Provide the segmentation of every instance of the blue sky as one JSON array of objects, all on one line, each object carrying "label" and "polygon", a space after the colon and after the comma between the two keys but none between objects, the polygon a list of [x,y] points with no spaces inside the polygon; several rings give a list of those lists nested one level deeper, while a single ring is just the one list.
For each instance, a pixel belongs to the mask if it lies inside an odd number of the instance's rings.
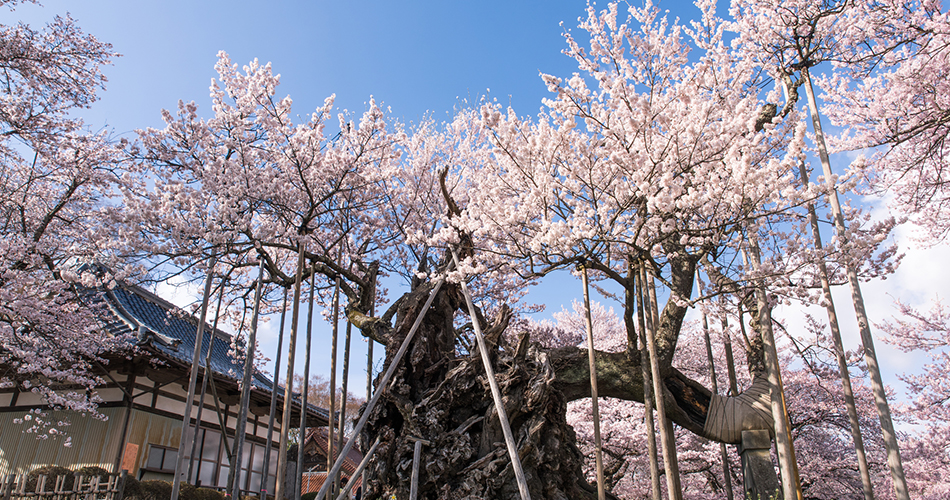
[{"label": "blue sky", "polygon": [[93,127],[107,125],[121,133],[143,126],[159,126],[159,109],[174,107],[179,98],[205,104],[218,50],[228,51],[233,61],[242,65],[255,58],[272,63],[275,72],[283,75],[279,93],[292,95],[297,113],[305,114],[320,105],[326,96],[337,93],[337,107],[360,112],[371,95],[391,107],[395,117],[415,122],[428,110],[441,117],[458,103],[459,98],[484,95],[487,89],[502,102],[510,102],[523,112],[534,113],[546,93],[538,71],[568,75],[575,67],[559,52],[564,47],[560,22],[571,28],[586,6],[580,1],[520,2],[364,2],[270,2],[265,9],[260,2],[130,2],[108,1],[71,2],[45,1],[43,7],[23,5],[12,14],[32,24],[68,11],[86,31],[110,43],[122,55],[107,72],[109,90],[86,116]]},{"label": "blue sky", "polygon": [[[374,1],[352,2],[272,2],[264,9],[259,2],[181,1],[124,2],[109,0],[78,2],[51,0],[39,5],[20,5],[14,12],[0,11],[5,23],[20,21],[37,26],[68,12],[85,31],[112,45],[120,55],[104,72],[109,80],[100,100],[81,114],[92,129],[111,129],[116,135],[134,138],[134,129],[163,126],[159,111],[176,107],[179,99],[199,103],[199,110],[210,108],[209,88],[219,50],[228,51],[233,62],[243,65],[254,59],[271,63],[275,73],[282,75],[278,96],[291,95],[295,113],[306,117],[329,96],[336,93],[336,109],[362,113],[370,96],[391,109],[391,115],[406,123],[417,122],[428,112],[436,119],[445,119],[465,100],[473,102],[485,94],[526,114],[536,114],[548,93],[538,73],[543,72],[568,77],[577,67],[563,53],[563,31],[575,27],[579,16],[585,15],[585,1],[508,2],[496,1],[470,2]],[[558,293],[534,292],[532,299],[550,303],[548,314],[581,296],[580,284],[567,275],[547,279],[548,289],[558,289]],[[329,374],[329,324],[316,325],[312,372]],[[193,288],[160,287],[159,294],[177,303],[186,305],[200,293],[197,285]],[[274,357],[278,317],[261,327],[261,346],[267,356]],[[354,359],[365,359],[366,342],[354,340]],[[365,386],[365,372],[352,375],[357,388]],[[686,8],[695,10],[693,4],[678,2]]]},{"label": "blue sky", "polygon": [[[160,109],[174,109],[179,99],[196,102],[206,110],[217,51],[226,51],[241,66],[254,58],[271,63],[282,82],[277,94],[292,96],[296,114],[307,115],[331,94],[337,94],[336,108],[360,113],[371,96],[390,108],[393,116],[404,122],[416,122],[429,111],[435,119],[445,119],[462,100],[474,101],[485,94],[513,107],[521,114],[536,114],[547,94],[538,72],[568,77],[577,68],[563,53],[563,31],[575,27],[587,4],[583,0],[457,2],[453,1],[284,1],[263,3],[247,1],[82,1],[45,0],[43,6],[21,5],[13,12],[0,8],[2,23],[17,21],[38,25],[68,11],[84,30],[111,44],[121,56],[105,72],[110,81],[99,102],[81,114],[93,129],[105,128],[131,138],[136,128],[161,127]],[[925,304],[950,280],[950,266],[943,265],[940,250],[910,253],[898,275],[887,281],[868,284],[864,290],[875,321],[887,319],[894,296],[914,297],[910,303]],[[548,314],[582,296],[579,282],[565,275],[549,278],[530,298],[549,304]],[[313,373],[329,373],[329,327],[321,324],[315,331]],[[878,342],[888,382],[894,382],[893,373],[912,368],[919,360],[893,352]],[[698,11],[689,1],[658,2],[673,17],[690,18]],[[262,327],[262,348],[272,357],[276,346],[276,319]],[[846,325],[846,344],[857,346],[856,328]],[[365,358],[365,342],[355,341],[355,359]],[[188,292],[163,289],[159,293],[182,295],[177,302],[188,302]],[[354,373],[355,388],[365,387],[365,373]],[[847,310],[847,290],[841,289],[840,308]],[[795,326],[798,317],[793,311],[787,324]]]}]

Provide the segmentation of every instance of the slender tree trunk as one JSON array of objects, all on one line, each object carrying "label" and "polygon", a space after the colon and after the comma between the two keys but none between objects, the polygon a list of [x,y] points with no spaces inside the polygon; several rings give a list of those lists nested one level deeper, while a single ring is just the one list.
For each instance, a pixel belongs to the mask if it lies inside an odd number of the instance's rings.
[{"label": "slender tree trunk", "polygon": [[[255,296],[250,328],[247,344],[247,349],[241,388],[241,397],[234,439],[234,460],[231,468],[234,476],[231,487],[232,498],[239,499],[241,490],[241,467],[250,398],[251,381],[254,369],[254,360],[256,348],[256,339],[262,291],[263,286],[264,261],[261,257],[259,265],[259,273],[256,286]],[[214,333],[212,330],[212,342]]]},{"label": "slender tree trunk", "polygon": [[659,476],[659,460],[656,443],[656,432],[654,420],[651,369],[649,352],[647,348],[645,315],[648,308],[643,276],[639,275],[635,277],[637,284],[639,306],[638,311],[638,323],[640,334],[640,364],[643,382],[643,398],[650,472],[652,500],[661,500],[661,488]]},{"label": "slender tree trunk", "polygon": [[205,285],[200,316],[196,334],[192,364],[181,430],[180,431],[179,446],[174,475],[171,500],[178,500],[180,487],[187,432],[190,425],[192,407],[195,395],[195,389],[205,324],[207,313],[216,258],[212,256],[210,260]]},{"label": "slender tree trunk", "polygon": [[[267,435],[265,443],[265,451],[260,488],[261,498],[267,498],[267,483],[269,475],[270,458],[272,454],[272,442],[274,426],[276,419],[276,409],[277,393],[279,385],[280,369],[284,329],[288,298],[288,288],[284,288],[283,301],[281,312],[280,323],[278,331],[278,342],[275,360],[275,369],[272,387],[271,401],[270,402]],[[275,476],[275,487],[278,479]]]},{"label": "slender tree trunk", "polygon": [[311,268],[311,273],[310,292],[308,310],[308,319],[306,333],[303,384],[301,396],[301,410],[299,422],[297,457],[297,462],[295,478],[298,486],[295,488],[294,495],[295,500],[300,500],[302,492],[302,475],[304,471],[304,446],[307,434],[307,410],[309,399],[309,373],[311,358],[311,349],[314,303],[316,273],[314,268]]},{"label": "slender tree trunk", "polygon": [[291,334],[288,346],[287,369],[287,380],[285,387],[278,459],[278,472],[276,480],[275,495],[275,500],[282,500],[286,497],[285,484],[287,473],[287,449],[291,419],[294,366],[300,303],[301,284],[305,262],[305,254],[306,248],[303,238],[298,243],[298,258],[293,302],[294,308],[291,320]]},{"label": "slender tree trunk", "polygon": [[675,437],[672,431],[672,426],[666,414],[665,407],[662,377],[660,370],[655,341],[655,331],[659,318],[652,274],[648,267],[644,263],[642,274],[646,285],[645,292],[649,299],[649,308],[646,315],[646,345],[649,353],[655,399],[658,417],[668,495],[669,500],[682,500],[682,492],[677,462]]},{"label": "slender tree trunk", "polygon": [[[897,500],[909,500],[909,494],[893,423],[875,350],[874,341],[854,263],[846,256],[845,265],[859,330],[863,344],[865,361],[871,377],[873,391],[887,451],[887,460],[896,493]],[[802,71],[807,98],[820,159],[826,181],[826,192],[831,208],[836,232],[843,249],[847,248],[847,233],[836,189],[832,183],[833,175],[820,121],[809,70],[805,67]]]},{"label": "slender tree trunk", "polygon": [[[711,389],[714,394],[718,394],[718,384],[708,325],[707,315],[704,310],[702,317],[704,336],[709,367]],[[732,500],[734,498],[731,480],[730,462],[725,443],[720,443],[720,448],[724,479],[724,486],[727,499]]]},{"label": "slender tree trunk", "polygon": [[585,314],[590,376],[594,438],[598,499],[605,500],[604,470],[600,426],[600,418],[597,385],[595,351],[589,293],[588,272],[587,267],[582,267],[583,294],[585,307]]},{"label": "slender tree trunk", "polygon": [[[772,328],[771,307],[763,284],[759,281],[755,286],[758,312],[757,321],[765,347],[765,361],[770,385],[771,407],[774,424],[775,439],[783,490],[783,499],[788,500],[801,500],[802,496],[793,444],[790,433],[783,385],[776,346]],[[749,260],[754,271],[760,268],[760,254],[754,238],[749,238],[750,253]]]}]

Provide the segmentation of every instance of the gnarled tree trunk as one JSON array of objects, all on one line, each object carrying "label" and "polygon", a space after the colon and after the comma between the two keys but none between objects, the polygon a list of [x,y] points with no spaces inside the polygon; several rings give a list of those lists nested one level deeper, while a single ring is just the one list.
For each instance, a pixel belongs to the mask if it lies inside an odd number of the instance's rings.
[{"label": "gnarled tree trunk", "polygon": [[[389,390],[372,411],[360,439],[365,444],[380,436],[382,441],[368,467],[363,492],[364,499],[409,498],[415,442],[420,439],[429,442],[423,447],[418,489],[419,499],[506,499],[520,497],[485,374],[477,352],[466,352],[458,347],[455,317],[462,300],[457,288],[448,284],[440,291],[392,379]],[[545,350],[522,338],[518,345],[505,345],[502,334],[510,316],[505,310],[485,328],[497,377],[533,499],[596,499],[596,489],[587,482],[582,473],[583,458],[577,446],[574,430],[566,423],[566,406],[569,401],[590,396],[589,367],[586,350],[574,347]],[[669,365],[663,372],[664,395],[672,421],[697,434],[720,442],[736,442],[735,435],[745,428],[771,428],[771,421],[757,418],[761,395],[758,378],[751,391],[732,399],[717,396]],[[630,350],[620,353],[595,352],[601,396],[643,401],[643,383],[639,352]],[[392,327],[377,319],[350,312],[350,319],[367,334],[386,343],[389,363],[421,309],[430,288],[423,283],[393,305],[395,319]],[[720,421],[707,430],[710,408],[723,408],[752,418]],[[673,316],[666,322],[679,323]]]}]

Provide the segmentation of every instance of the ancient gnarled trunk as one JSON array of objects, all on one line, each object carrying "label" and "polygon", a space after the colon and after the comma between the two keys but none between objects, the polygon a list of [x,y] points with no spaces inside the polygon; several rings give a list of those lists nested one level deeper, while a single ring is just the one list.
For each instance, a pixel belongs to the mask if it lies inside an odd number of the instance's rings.
[{"label": "ancient gnarled trunk", "polygon": [[[456,348],[453,316],[459,300],[453,286],[439,294],[394,376],[391,389],[372,412],[362,436],[363,442],[371,442],[379,434],[383,441],[369,466],[364,498],[408,498],[415,438],[428,441],[422,452],[419,489],[419,499],[517,499],[519,494],[484,370],[477,352],[461,354]],[[582,457],[576,445],[574,431],[565,421],[567,399],[554,387],[555,373],[548,353],[526,344],[519,350],[513,346],[493,349],[492,358],[532,497],[536,499],[572,499],[595,498],[596,492],[585,480],[581,472]],[[418,312],[425,294],[413,293],[401,307],[387,350],[389,356],[395,351]]]}]

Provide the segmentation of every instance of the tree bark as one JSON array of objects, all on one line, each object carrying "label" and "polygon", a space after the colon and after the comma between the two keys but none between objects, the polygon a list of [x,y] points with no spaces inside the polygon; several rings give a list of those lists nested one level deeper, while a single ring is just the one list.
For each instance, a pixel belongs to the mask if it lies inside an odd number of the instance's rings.
[{"label": "tree bark", "polygon": [[[416,288],[398,299],[380,319],[347,307],[348,318],[364,335],[378,340],[386,347],[386,371],[392,368],[392,378],[377,404],[366,417],[366,425],[360,432],[360,443],[372,443],[379,436],[380,444],[367,467],[363,489],[364,499],[407,498],[410,492],[415,441],[421,439],[431,442],[420,465],[417,486],[419,499],[516,498],[520,495],[479,354],[465,349],[456,330],[464,302],[457,285],[445,284],[435,297],[404,357],[391,367],[397,350],[407,336],[434,285],[418,282]],[[576,347],[545,349],[530,343],[527,333],[516,341],[503,336],[512,312],[503,306],[490,322],[476,309],[487,340],[489,357],[498,381],[532,499],[596,499],[596,489],[586,481],[582,471],[583,458],[576,444],[575,432],[566,421],[567,402],[591,396],[589,350]],[[766,381],[761,375],[749,390],[734,397],[714,396],[709,390],[671,365],[677,339],[687,308],[670,300],[660,315],[656,338],[664,340],[662,349],[658,344],[659,379],[669,419],[686,430],[718,442],[739,443],[742,430],[772,430]],[[593,351],[600,396],[644,402],[644,381],[640,350],[633,348],[617,353]],[[697,258],[685,256],[676,262],[670,280],[680,297],[690,295]],[[713,407],[752,417],[722,422],[720,411],[715,428],[707,431],[707,419]],[[762,342],[753,342],[750,357],[753,366],[762,366]],[[764,405],[767,417],[759,416]]]}]

